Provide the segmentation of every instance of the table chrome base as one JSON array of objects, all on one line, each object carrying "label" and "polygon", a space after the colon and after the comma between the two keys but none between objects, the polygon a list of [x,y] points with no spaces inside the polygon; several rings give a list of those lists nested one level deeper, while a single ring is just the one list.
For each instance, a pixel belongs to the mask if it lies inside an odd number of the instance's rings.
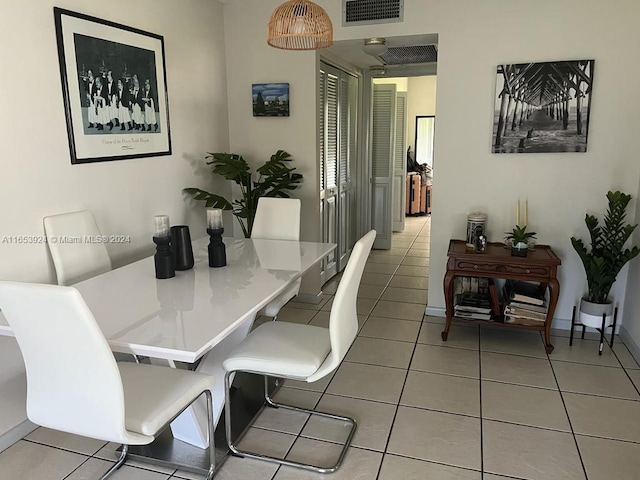
[{"label": "table chrome base", "polygon": [[[199,448],[174,438],[169,427],[149,445],[129,447],[128,459],[169,468],[178,469],[194,473],[206,475],[210,467],[208,450]],[[236,376],[231,397],[233,418],[232,423],[234,435],[242,435],[255,417],[262,409],[264,405],[264,381],[262,376],[239,372]],[[224,412],[221,416],[215,431],[216,471],[220,468],[230,453],[226,442]],[[275,381],[270,379],[269,391],[273,394],[277,389]],[[236,389],[235,385],[242,385]],[[121,451],[121,446],[117,451]]]},{"label": "table chrome base", "polygon": [[[166,429],[152,444],[141,446],[130,446],[127,459],[134,460],[150,464],[173,469],[178,469],[194,473],[205,475],[208,473],[210,465],[209,454],[208,450],[199,448],[182,441],[174,439],[170,429]],[[217,437],[215,450],[216,454],[215,464],[217,470],[228,454],[228,449],[225,444],[219,445]]]}]

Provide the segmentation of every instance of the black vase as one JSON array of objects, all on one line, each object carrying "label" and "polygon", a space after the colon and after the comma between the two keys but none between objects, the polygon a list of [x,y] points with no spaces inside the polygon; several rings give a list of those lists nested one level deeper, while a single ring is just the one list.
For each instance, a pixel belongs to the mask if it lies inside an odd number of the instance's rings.
[{"label": "black vase", "polygon": [[185,225],[171,226],[171,240],[172,250],[175,261],[175,269],[181,271],[191,269],[194,265],[194,259],[190,234],[189,227]]}]

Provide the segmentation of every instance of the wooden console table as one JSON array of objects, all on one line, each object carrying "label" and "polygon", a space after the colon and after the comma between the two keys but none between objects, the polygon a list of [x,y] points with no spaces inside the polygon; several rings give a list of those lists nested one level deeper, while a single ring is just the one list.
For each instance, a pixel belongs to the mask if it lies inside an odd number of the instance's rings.
[{"label": "wooden console table", "polygon": [[[516,328],[540,330],[544,330],[546,353],[551,353],[554,347],[550,342],[550,329],[559,294],[560,287],[557,277],[557,268],[562,262],[548,245],[536,245],[534,249],[529,251],[527,257],[521,257],[511,256],[510,250],[501,243],[488,243],[485,252],[479,253],[468,249],[464,240],[450,240],[448,255],[447,270],[443,281],[446,306],[446,326],[441,335],[444,342],[447,340],[452,320],[502,326]],[[455,276],[469,276],[510,279],[539,282],[546,288],[549,288],[550,297],[545,322],[541,326],[504,323],[504,315],[494,317],[492,321],[483,321],[463,319],[454,317],[454,281]]]}]

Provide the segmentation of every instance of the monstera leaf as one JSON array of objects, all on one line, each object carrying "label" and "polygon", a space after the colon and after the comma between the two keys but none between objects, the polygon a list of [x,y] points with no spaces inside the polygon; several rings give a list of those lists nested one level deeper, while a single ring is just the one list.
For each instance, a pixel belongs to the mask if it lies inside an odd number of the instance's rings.
[{"label": "monstera leaf", "polygon": [[233,215],[237,217],[246,238],[250,237],[257,207],[258,199],[264,196],[289,198],[289,192],[299,187],[303,177],[300,173],[294,173],[295,168],[290,166],[291,154],[279,149],[269,160],[256,170],[257,175],[255,179],[249,166],[242,156],[231,153],[210,153],[204,158],[212,160],[205,162],[212,167],[212,173],[223,177],[238,184],[242,193],[242,198],[229,201],[223,197],[198,188],[191,187],[183,189],[184,193],[191,195],[195,200],[204,201],[206,207],[219,208],[232,211]]}]

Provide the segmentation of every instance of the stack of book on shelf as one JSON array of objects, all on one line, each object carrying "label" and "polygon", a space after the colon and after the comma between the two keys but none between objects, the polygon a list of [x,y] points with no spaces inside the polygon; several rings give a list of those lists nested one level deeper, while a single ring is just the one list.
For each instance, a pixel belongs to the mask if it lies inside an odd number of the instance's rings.
[{"label": "stack of book on shelf", "polygon": [[454,301],[454,316],[460,318],[490,321],[492,320],[492,314],[496,315],[500,315],[500,309],[497,297],[497,290],[491,279],[480,277],[460,277],[456,286]]},{"label": "stack of book on shelf", "polygon": [[543,326],[546,320],[547,306],[545,295],[545,289],[539,284],[513,280],[506,280],[503,291],[505,301],[504,318],[505,323],[511,323],[523,325],[538,326]]}]

